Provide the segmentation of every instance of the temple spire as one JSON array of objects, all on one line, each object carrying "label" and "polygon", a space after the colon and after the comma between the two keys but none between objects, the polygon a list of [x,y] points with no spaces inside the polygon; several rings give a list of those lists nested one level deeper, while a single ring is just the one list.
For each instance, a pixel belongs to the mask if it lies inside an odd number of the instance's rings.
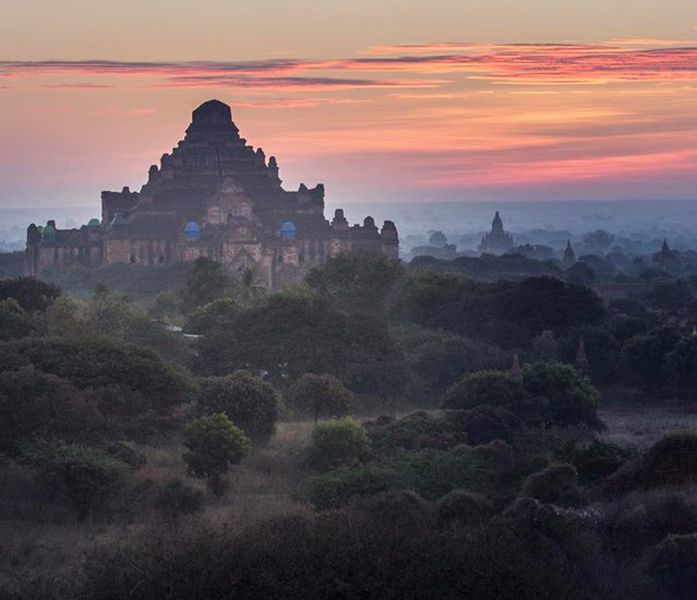
[{"label": "temple spire", "polygon": [[578,370],[590,378],[591,374],[591,367],[587,355],[583,338],[579,338],[579,342],[576,354],[575,362],[575,366],[577,370]]},{"label": "temple spire", "polygon": [[510,379],[518,383],[522,382],[523,378],[523,375],[518,353],[516,352],[513,356],[513,360],[510,372]]}]

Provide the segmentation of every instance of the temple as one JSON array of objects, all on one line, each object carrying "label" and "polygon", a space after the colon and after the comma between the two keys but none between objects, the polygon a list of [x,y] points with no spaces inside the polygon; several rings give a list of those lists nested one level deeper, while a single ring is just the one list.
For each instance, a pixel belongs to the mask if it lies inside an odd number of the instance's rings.
[{"label": "temple", "polygon": [[498,211],[496,211],[492,224],[491,231],[484,236],[478,250],[483,254],[490,254],[499,255],[507,253],[513,248],[514,244],[511,234],[503,230],[503,223]]},{"label": "temple", "polygon": [[162,155],[159,166],[150,166],[147,181],[138,192],[125,187],[120,192],[106,191],[101,194],[102,210],[101,221],[94,219],[79,229],[59,230],[53,220],[42,227],[32,224],[27,229],[26,272],[31,276],[52,265],[82,264],[89,266],[118,263],[157,265],[191,262],[202,256],[220,262],[235,271],[253,269],[257,280],[267,288],[278,288],[296,282],[310,268],[321,264],[329,257],[348,252],[367,252],[398,258],[398,234],[393,221],[385,221],[379,230],[372,217],[366,217],[362,225],[349,225],[342,210],[337,209],[331,222],[324,217],[324,188],[321,183],[310,189],[302,183],[296,192],[283,189],[276,158],[272,156],[267,160],[263,150],[247,144],[232,119],[230,106],[212,99],[194,110],[186,135],[170,153]]}]

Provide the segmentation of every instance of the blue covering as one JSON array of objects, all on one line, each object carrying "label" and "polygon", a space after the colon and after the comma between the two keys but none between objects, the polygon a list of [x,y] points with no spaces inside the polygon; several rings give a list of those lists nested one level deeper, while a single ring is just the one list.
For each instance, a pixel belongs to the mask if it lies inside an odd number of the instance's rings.
[{"label": "blue covering", "polygon": [[192,239],[200,239],[201,231],[199,226],[195,221],[191,221],[185,224],[184,233],[187,238]]},{"label": "blue covering", "polygon": [[295,238],[297,233],[297,230],[294,224],[290,221],[286,221],[281,225],[280,232],[281,239],[286,240],[291,240]]}]

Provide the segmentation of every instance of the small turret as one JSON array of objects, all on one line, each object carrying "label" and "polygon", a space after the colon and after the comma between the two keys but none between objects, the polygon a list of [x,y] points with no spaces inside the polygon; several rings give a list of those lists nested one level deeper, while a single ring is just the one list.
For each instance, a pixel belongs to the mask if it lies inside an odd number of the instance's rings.
[{"label": "small turret", "polygon": [[345,217],[343,209],[336,209],[334,215],[331,225],[333,229],[339,231],[343,231],[348,230],[349,227],[347,219]]},{"label": "small turret", "polygon": [[275,156],[271,156],[268,163],[267,171],[269,178],[276,182],[281,183],[279,176],[279,169],[276,158]]}]

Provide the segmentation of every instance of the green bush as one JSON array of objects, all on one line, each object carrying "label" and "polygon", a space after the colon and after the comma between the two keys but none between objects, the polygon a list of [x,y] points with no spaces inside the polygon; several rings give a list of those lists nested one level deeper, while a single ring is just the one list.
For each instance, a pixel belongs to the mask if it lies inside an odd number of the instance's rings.
[{"label": "green bush", "polygon": [[432,450],[400,454],[358,467],[343,466],[323,474],[309,478],[305,487],[305,498],[318,509],[336,508],[356,499],[367,497],[392,490],[410,490],[427,499],[437,499],[457,488],[467,488],[478,484],[482,474],[481,470],[482,462],[470,453],[456,453]]},{"label": "green bush", "polygon": [[278,404],[275,391],[271,385],[245,371],[238,371],[229,376],[204,378],[200,380],[200,390],[197,401],[198,413],[204,415],[223,413],[255,443],[262,443],[268,441],[274,433],[278,412]]},{"label": "green bush", "polygon": [[577,474],[575,469],[572,465],[564,464],[553,464],[539,472],[529,475],[524,482],[521,495],[525,497],[530,497],[545,503],[556,504],[562,506],[576,506],[580,504],[581,496],[577,483]]},{"label": "green bush", "polygon": [[59,439],[70,442],[83,441],[91,437],[101,424],[101,416],[93,404],[87,401],[84,394],[69,383],[53,375],[46,374],[31,368],[24,368],[17,371],[0,372],[0,452],[16,454],[24,444],[34,439]]},{"label": "green bush", "polygon": [[203,501],[203,494],[197,490],[178,479],[175,479],[162,486],[154,501],[155,508],[170,519],[175,520],[182,514],[187,515],[198,512],[202,509]]},{"label": "green bush", "polygon": [[317,421],[320,416],[340,417],[347,413],[352,396],[351,392],[336,378],[331,375],[318,375],[311,373],[306,373],[302,377],[292,384],[288,392],[288,404],[301,415],[310,417]]},{"label": "green bush", "polygon": [[612,474],[627,460],[631,452],[614,444],[606,443],[594,439],[590,444],[579,446],[574,443],[569,443],[557,451],[555,455],[559,460],[572,464],[577,470],[580,481],[586,483],[594,483]]},{"label": "green bush", "polygon": [[345,418],[331,420],[315,425],[311,435],[311,441],[307,451],[308,455],[308,463],[313,469],[325,471],[342,465],[360,463],[367,459],[371,450],[370,440],[364,427],[352,419],[347,417]]},{"label": "green bush", "polygon": [[457,431],[463,433],[468,444],[473,445],[487,444],[493,440],[498,439],[508,442],[513,441],[516,436],[524,427],[523,421],[516,415],[505,408],[488,405],[480,405],[470,410],[462,411],[448,411],[447,417]]},{"label": "green bush", "polygon": [[409,450],[416,450],[426,448],[448,448],[455,445],[466,442],[466,436],[458,431],[452,419],[441,416],[435,416],[423,411],[417,411],[400,418],[382,416],[364,424],[372,441],[373,448],[379,452],[391,452],[398,448]]},{"label": "green bush", "polygon": [[581,424],[594,429],[602,429],[603,426],[596,414],[599,397],[598,392],[584,376],[572,366],[558,363],[546,363],[542,362],[527,366],[523,371],[523,386],[527,395],[534,400],[535,404],[543,407],[543,422],[547,425],[567,426]]},{"label": "green bush", "polygon": [[29,338],[0,344],[0,371],[13,371],[32,364],[36,369],[65,379],[81,390],[117,386],[140,394],[142,402],[163,410],[188,399],[193,389],[192,379],[185,371],[166,363],[152,351],[131,345],[93,338]]},{"label": "green bush", "polygon": [[40,484],[46,488],[48,493],[65,495],[77,511],[78,519],[82,520],[95,510],[101,507],[109,500],[118,494],[127,476],[128,468],[124,463],[100,451],[72,444],[39,444],[26,449],[24,453],[25,460],[36,469]]},{"label": "green bush", "polygon": [[501,371],[480,371],[465,376],[448,390],[445,395],[443,404],[445,408],[465,410],[481,405],[502,406],[514,411],[523,403],[524,393],[522,386],[511,378],[508,373]]},{"label": "green bush", "polygon": [[234,425],[225,414],[219,413],[197,419],[187,425],[184,430],[185,444],[188,451],[182,457],[188,465],[189,472],[197,477],[205,477],[209,488],[215,495],[222,495],[226,487],[223,476],[227,473],[230,465],[239,463],[249,451],[251,445],[249,440],[242,430]]},{"label": "green bush", "polygon": [[471,524],[480,523],[487,520],[493,513],[493,507],[486,497],[481,494],[466,491],[466,490],[457,489],[450,492],[440,499],[437,506],[438,517],[444,521],[454,521],[465,524]]}]

